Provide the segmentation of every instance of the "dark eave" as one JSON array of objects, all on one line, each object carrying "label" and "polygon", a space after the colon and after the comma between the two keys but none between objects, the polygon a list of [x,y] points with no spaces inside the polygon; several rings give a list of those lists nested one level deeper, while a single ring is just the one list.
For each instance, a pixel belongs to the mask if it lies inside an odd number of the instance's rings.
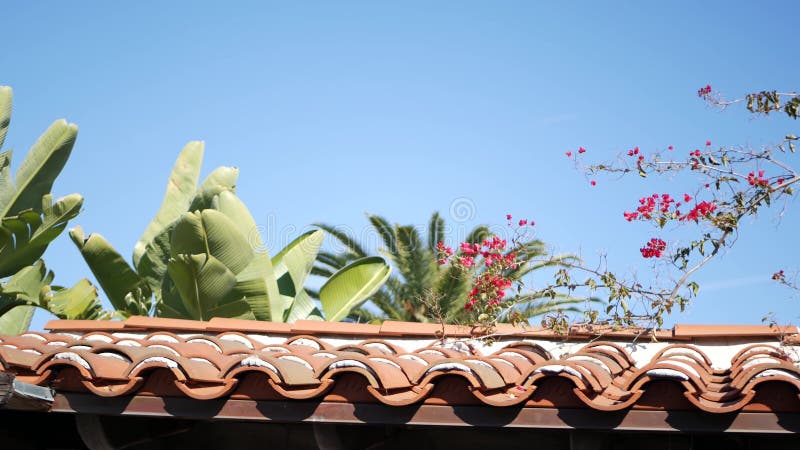
[{"label": "dark eave", "polygon": [[123,416],[166,417],[199,420],[221,420],[302,423],[438,426],[463,426],[525,428],[672,432],[691,433],[800,433],[800,414],[792,413],[742,412],[726,414],[711,414],[700,411],[631,410],[612,412],[570,408],[496,408],[485,406],[418,405],[403,407],[396,407],[372,403],[354,403],[301,401],[262,401],[233,399],[221,400],[197,400],[189,398],[172,398],[137,396],[125,398],[99,398],[93,395],[77,393],[58,393],[53,404],[53,412]]}]

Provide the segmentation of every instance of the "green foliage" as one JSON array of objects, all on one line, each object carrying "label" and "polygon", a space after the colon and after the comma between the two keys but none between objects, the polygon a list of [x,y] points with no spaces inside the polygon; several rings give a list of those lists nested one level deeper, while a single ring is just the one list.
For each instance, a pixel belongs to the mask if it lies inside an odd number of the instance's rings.
[{"label": "green foliage", "polygon": [[367,259],[342,270],[335,280],[322,287],[325,297],[320,311],[307,293],[304,286],[324,237],[322,231],[311,231],[302,235],[272,258],[267,253],[256,224],[248,209],[234,193],[239,169],[224,167],[217,168],[197,187],[204,148],[203,142],[190,142],[179,155],[172,171],[161,207],[134,248],[131,267],[101,235],[93,234],[86,237],[80,227],[71,230],[70,235],[114,307],[124,315],[146,315],[203,320],[215,317],[231,317],[280,322],[311,318],[339,320],[379,288],[388,275],[389,268],[382,259]]},{"label": "green foliage", "polygon": [[[775,91],[762,91],[756,93],[748,94],[745,98],[747,102],[746,109],[752,113],[759,113],[767,115],[771,112],[784,110],[782,111],[793,119],[797,119],[800,114],[800,96],[794,93],[788,94],[782,94]],[[781,97],[788,97],[785,104],[781,106]]]},{"label": "green foliage", "polygon": [[[71,289],[50,286],[53,276],[40,259],[49,244],[66,228],[68,221],[77,217],[84,199],[76,193],[54,200],[50,192],[55,180],[65,166],[77,136],[77,126],[60,119],[52,124],[31,148],[13,177],[10,170],[12,151],[0,152],[0,279],[6,279],[0,283],[0,333],[22,332],[29,326],[34,307],[42,307],[61,318],[93,318],[106,316],[99,305],[94,287],[86,280],[82,280]],[[11,117],[12,92],[10,88],[0,86],[0,147],[4,143]]]},{"label": "green foliage", "polygon": [[391,270],[380,257],[365,257],[357,260],[335,273],[320,289],[319,296],[325,316],[328,320],[337,321],[344,319],[351,311],[355,307],[377,291],[383,285],[390,274]]},{"label": "green foliage", "polygon": [[[371,295],[370,302],[378,311],[363,307],[354,309],[350,316],[354,320],[361,322],[377,322],[388,319],[402,321],[427,322],[468,323],[468,313],[465,309],[470,283],[474,275],[481,272],[483,268],[475,266],[466,272],[450,265],[442,266],[437,263],[436,243],[444,240],[446,227],[443,218],[435,212],[430,219],[425,243],[415,227],[406,225],[393,225],[385,218],[375,215],[366,215],[384,245],[379,251],[397,270],[397,274],[390,277],[382,288]],[[331,274],[357,259],[369,256],[355,238],[328,224],[314,224],[332,235],[346,247],[340,254],[321,252],[312,273],[332,279]],[[579,309],[573,305],[586,300],[561,295],[550,298],[541,293],[518,295],[518,311],[531,317],[557,310],[573,311]],[[575,260],[572,256],[550,258],[540,265],[530,264],[533,260],[546,254],[544,243],[537,239],[522,243],[519,253],[520,266],[507,274],[511,280],[517,282],[534,270]],[[472,243],[480,242],[491,234],[486,226],[477,226],[468,235],[466,241]],[[505,314],[500,320],[511,320]]]}]

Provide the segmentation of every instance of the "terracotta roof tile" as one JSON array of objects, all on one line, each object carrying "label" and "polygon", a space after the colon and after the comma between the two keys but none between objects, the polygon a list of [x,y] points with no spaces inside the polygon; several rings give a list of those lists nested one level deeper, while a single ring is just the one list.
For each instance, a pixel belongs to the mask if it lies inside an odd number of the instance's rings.
[{"label": "terracotta roof tile", "polygon": [[457,337],[469,337],[471,332],[471,327],[452,325],[444,325],[429,323],[415,323],[407,322],[385,321],[380,326],[380,335],[385,336],[423,336],[438,337],[442,336]]},{"label": "terracotta roof tile", "polygon": [[51,320],[45,324],[44,329],[55,331],[71,331],[100,330],[120,330],[125,328],[125,322],[115,321],[104,321],[82,320]]},{"label": "terracotta roof tile", "polygon": [[794,326],[780,326],[776,327],[764,325],[679,325],[674,326],[674,336],[694,338],[701,337],[734,337],[751,336],[755,337],[760,336],[775,336],[781,334],[798,334],[798,328]]},{"label": "terracotta roof tile", "polygon": [[124,328],[157,330],[182,331],[196,331],[200,332],[204,331],[208,322],[180,319],[165,318],[138,316],[132,316],[123,322]]},{"label": "terracotta roof tile", "polygon": [[294,324],[249,320],[222,318],[212,318],[206,325],[205,330],[211,332],[216,332],[234,330],[249,333],[267,333],[290,334]]},{"label": "terracotta roof tile", "polygon": [[298,320],[292,324],[292,333],[311,334],[320,333],[344,335],[377,335],[381,329],[381,325],[363,324],[336,322],[328,322],[313,320]]},{"label": "terracotta roof tile", "polygon": [[[23,381],[107,397],[138,395],[181,396],[198,399],[235,398],[347,401],[373,401],[396,406],[422,403],[445,404],[582,406],[605,411],[662,405],[682,404],[710,412],[721,413],[751,408],[769,409],[769,394],[752,403],[763,385],[772,390],[776,383],[800,390],[800,373],[797,348],[780,344],[772,328],[753,326],[676,326],[673,333],[684,342],[631,342],[615,333],[595,342],[567,340],[537,329],[505,329],[493,345],[470,339],[467,327],[448,327],[442,337],[440,325],[391,322],[373,325],[305,321],[288,325],[224,319],[201,322],[167,319],[132,318],[122,322],[53,321],[48,326],[52,333],[29,332],[16,336],[0,336],[0,370],[15,374]],[[666,382],[683,395],[682,403],[658,396]]]}]

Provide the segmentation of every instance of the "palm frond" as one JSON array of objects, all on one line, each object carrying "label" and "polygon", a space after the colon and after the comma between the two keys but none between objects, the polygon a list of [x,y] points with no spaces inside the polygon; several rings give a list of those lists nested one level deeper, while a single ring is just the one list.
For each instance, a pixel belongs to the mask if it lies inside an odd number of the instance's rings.
[{"label": "palm frond", "polygon": [[529,264],[532,270],[536,270],[547,267],[554,267],[570,265],[576,264],[581,262],[581,259],[574,255],[568,254],[566,255],[557,255],[542,261],[538,262],[535,264]]},{"label": "palm frond", "polygon": [[384,319],[388,319],[400,321],[407,321],[408,315],[406,311],[392,295],[387,291],[382,289],[371,298],[372,304],[376,306],[382,312]]},{"label": "palm frond", "polygon": [[429,222],[428,229],[428,248],[434,255],[437,252],[436,247],[438,243],[444,241],[445,235],[445,224],[438,212],[434,212]]},{"label": "palm frond", "polygon": [[514,310],[529,318],[539,316],[558,311],[565,312],[578,312],[586,309],[575,305],[594,303],[602,303],[601,299],[595,298],[573,297],[563,294],[558,294],[554,299],[540,294],[526,294],[517,298],[517,304]]},{"label": "palm frond", "polygon": [[431,282],[436,269],[435,256],[423,244],[415,227],[409,225],[396,227],[397,244],[399,257],[396,262],[398,271],[405,281],[406,289],[405,295],[417,298],[422,297],[431,287]]},{"label": "palm frond", "polygon": [[332,270],[316,265],[312,267],[310,274],[326,278],[330,278],[334,273]]},{"label": "palm frond", "polygon": [[483,241],[483,240],[491,235],[491,233],[488,227],[484,225],[479,225],[474,228],[467,237],[465,241],[469,243],[479,243]]},{"label": "palm frond", "polygon": [[[574,305],[565,305],[557,303],[531,303],[519,308],[514,308],[514,311],[519,312],[524,317],[528,319],[538,317],[555,312],[578,312],[583,309]],[[505,321],[507,318],[507,314],[501,317],[501,321]]]},{"label": "palm frond", "polygon": [[338,255],[325,251],[320,251],[317,256],[317,262],[324,265],[329,267],[335,271],[339,270],[347,265],[351,260],[349,259],[350,253],[342,254]]},{"label": "palm frond", "polygon": [[348,317],[350,319],[357,323],[368,323],[373,324],[382,322],[386,318],[382,316],[374,313],[365,307],[361,306],[352,310]]},{"label": "palm frond", "polygon": [[368,256],[366,251],[360,246],[356,239],[344,231],[332,225],[323,223],[315,223],[311,225],[321,229],[331,235],[348,248],[359,257],[363,257]]},{"label": "palm frond", "polygon": [[451,266],[440,272],[434,285],[433,294],[437,298],[438,304],[442,311],[447,315],[451,314],[453,310],[463,309],[469,288],[466,274],[454,267]]},{"label": "palm frond", "polygon": [[387,249],[390,254],[396,255],[397,251],[395,228],[383,217],[375,215],[367,215],[368,219],[378,233]]}]

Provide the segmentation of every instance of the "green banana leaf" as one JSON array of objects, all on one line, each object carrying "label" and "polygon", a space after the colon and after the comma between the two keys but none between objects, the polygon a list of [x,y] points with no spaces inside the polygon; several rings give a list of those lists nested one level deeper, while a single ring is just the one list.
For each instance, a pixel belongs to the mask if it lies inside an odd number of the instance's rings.
[{"label": "green banana leaf", "polygon": [[304,291],[303,287],[316,259],[324,239],[324,233],[320,230],[312,230],[301,235],[279,252],[272,260],[273,265],[280,292],[283,295],[294,297]]},{"label": "green banana leaf", "polygon": [[196,193],[196,188],[199,178],[205,144],[201,141],[192,141],[185,146],[177,158],[170,175],[163,201],[158,212],[134,247],[132,262],[136,267],[142,255],[155,238],[159,234],[172,223],[180,218],[183,213],[187,211]]},{"label": "green banana leaf", "polygon": [[237,285],[233,294],[245,298],[249,304],[256,320],[273,321],[280,321],[286,308],[291,304],[291,299],[286,300],[279,295],[279,291],[271,260],[266,248],[263,243],[256,223],[245,204],[231,191],[226,190],[221,192],[212,199],[212,208],[222,213],[233,221],[242,235],[246,237],[249,246],[256,256],[245,269],[237,275]]},{"label": "green banana leaf", "polygon": [[6,281],[0,288],[0,315],[12,313],[16,317],[9,318],[7,324],[29,320],[28,316],[33,312],[24,313],[19,307],[23,305],[31,307],[35,306],[46,309],[59,318],[68,319],[99,319],[108,318],[109,314],[103,310],[97,296],[97,290],[88,280],[82,279],[71,288],[67,289],[50,285],[54,277],[54,273],[48,270],[40,259],[32,265],[22,268]]},{"label": "green banana leaf", "polygon": [[16,192],[16,189],[14,185],[10,169],[12,152],[6,152],[0,153],[0,206],[9,204]]},{"label": "green banana leaf", "polygon": [[134,266],[140,278],[146,282],[158,302],[164,295],[162,292],[163,282],[166,277],[167,269],[167,263],[170,257],[170,238],[175,225],[177,221],[171,224],[161,231],[146,248],[139,261]]},{"label": "green banana leaf", "polygon": [[170,243],[170,254],[173,258],[179,255],[186,254],[193,255],[207,253],[215,258],[234,274],[237,274],[250,264],[254,254],[245,236],[240,233],[233,221],[219,211],[209,209],[198,212],[185,213],[177,223],[173,232]]},{"label": "green banana leaf", "polygon": [[236,168],[223,166],[212,171],[201,184],[189,207],[189,211],[201,210],[210,208],[214,197],[219,194],[226,191],[235,192],[236,183],[238,179],[239,170]]},{"label": "green banana leaf", "polygon": [[288,323],[292,323],[298,320],[303,320],[307,319],[316,311],[317,307],[307,292],[303,289],[297,293],[290,307],[287,311],[284,322]]},{"label": "green banana leaf", "polygon": [[50,291],[49,285],[53,279],[53,273],[47,270],[43,262],[39,260],[32,265],[24,267],[18,271],[5,282],[0,288],[0,315],[17,306],[24,305],[40,306],[45,307],[42,302],[46,295]]},{"label": "green banana leaf", "polygon": [[7,86],[0,86],[0,148],[2,148],[10,122],[12,106],[13,93],[11,88]]},{"label": "green banana leaf", "polygon": [[351,310],[362,303],[379,289],[388,278],[391,272],[391,268],[381,257],[368,257],[359,259],[345,267],[329,278],[320,290],[319,296],[326,321],[339,321],[345,318]]},{"label": "green banana leaf", "polygon": [[4,314],[0,315],[0,335],[17,335],[23,333],[28,330],[36,308],[32,306],[18,306],[13,308]]},{"label": "green banana leaf", "polygon": [[70,154],[76,139],[78,130],[76,125],[68,123],[64,120],[58,120],[52,124],[30,149],[15,175],[16,183],[16,192],[0,206],[0,217],[12,215],[27,209],[38,209],[41,205],[42,197],[50,193],[53,183],[63,168]]},{"label": "green banana leaf", "polygon": [[258,251],[263,248],[263,243],[259,231],[258,226],[244,203],[232,192],[226,190],[213,197],[211,204],[211,208],[222,213],[230,219],[234,223],[241,234],[245,236],[252,250]]},{"label": "green banana leaf", "polygon": [[269,254],[265,252],[257,252],[250,264],[243,271],[236,275],[236,285],[230,295],[229,299],[244,299],[249,305],[255,319],[266,321],[281,321],[285,310],[291,302],[283,298],[279,293],[277,284],[275,280]]},{"label": "green banana leaf", "polygon": [[51,297],[48,302],[47,307],[53,314],[63,319],[100,320],[109,318],[109,314],[103,310],[101,305],[97,297],[97,289],[86,279],[82,279],[76,283],[73,287],[67,289],[63,288],[59,288],[54,290]]},{"label": "green banana leaf", "polygon": [[[167,271],[167,263],[171,256],[171,237],[178,220],[174,221],[162,228],[145,247],[138,260],[134,260],[134,266],[139,275],[150,287],[158,302],[164,299],[163,284]],[[215,196],[226,191],[233,191],[238,177],[238,169],[227,167],[220,167],[215,170],[204,180],[199,189],[197,189],[189,207],[189,211],[209,208]]]},{"label": "green banana leaf", "polygon": [[[197,255],[179,255],[169,260],[168,271],[171,278],[180,295],[181,305],[168,305],[175,298],[171,297],[164,299],[165,304],[177,310],[183,309],[190,315],[186,318],[197,320],[208,320],[215,316],[215,312],[227,306],[222,300],[226,299],[236,284],[236,276],[224,264],[212,256],[205,254]],[[249,307],[243,298],[229,303],[239,302],[243,304],[242,309],[249,311]]]},{"label": "green banana leaf", "polygon": [[79,250],[81,254],[111,303],[115,310],[132,315],[146,315],[150,308],[150,301],[152,293],[150,287],[128,264],[124,259],[103,236],[95,233],[85,237],[81,227],[76,227],[69,231],[70,237]]},{"label": "green banana leaf", "polygon": [[80,195],[75,194],[59,199],[52,204],[52,196],[48,194],[42,197],[42,214],[30,209],[21,212],[15,216],[3,218],[0,230],[0,277],[8,276],[25,266],[32,264],[41,257],[47,247],[65,228],[69,220],[77,216],[84,200]]}]

